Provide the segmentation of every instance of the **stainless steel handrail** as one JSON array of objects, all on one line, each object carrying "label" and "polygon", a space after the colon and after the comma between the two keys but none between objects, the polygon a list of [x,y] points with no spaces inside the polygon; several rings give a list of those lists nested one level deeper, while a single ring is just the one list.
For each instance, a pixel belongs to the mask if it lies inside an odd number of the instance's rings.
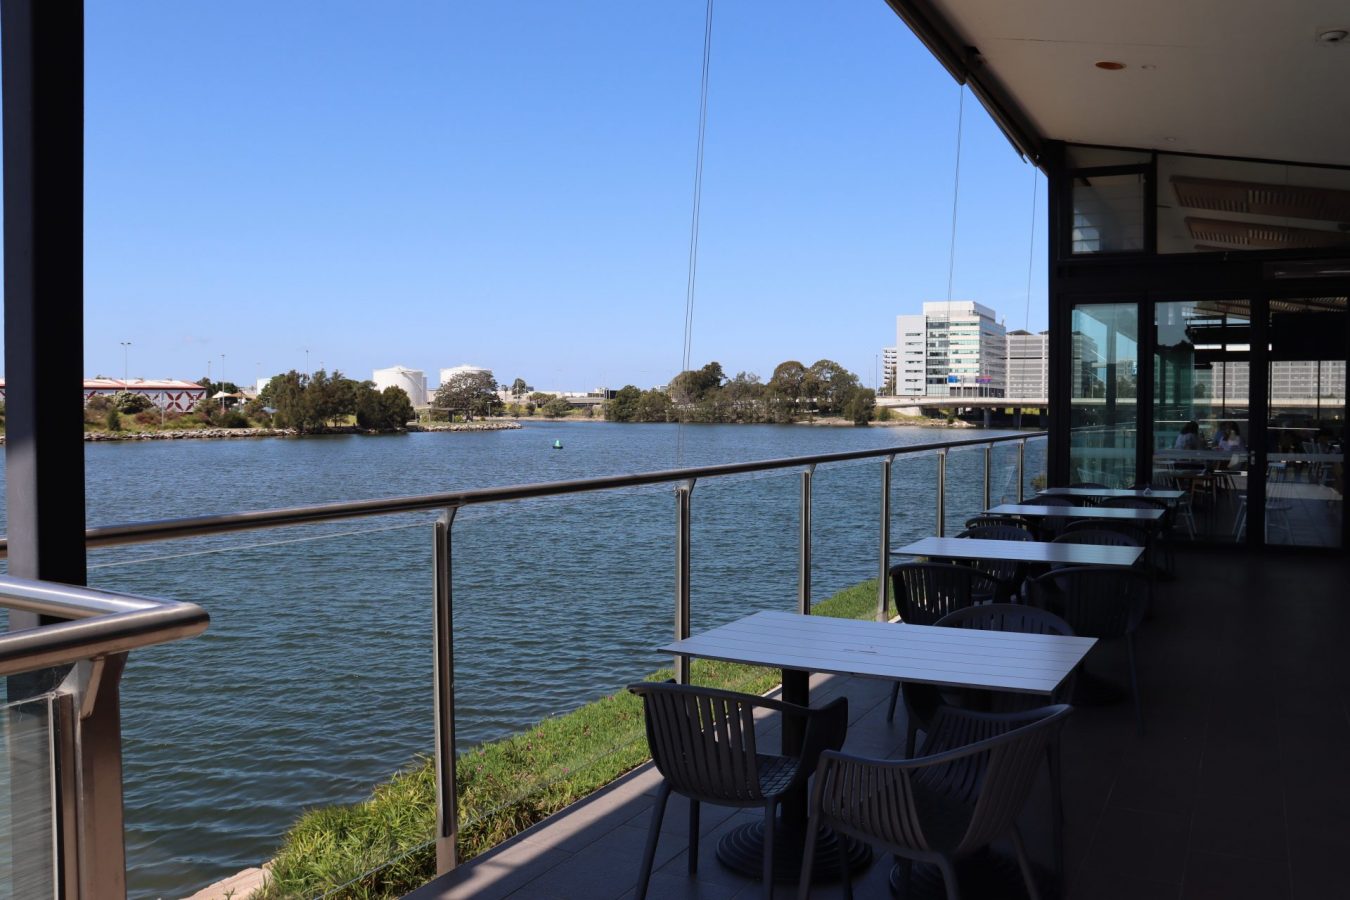
[{"label": "stainless steel handrail", "polygon": [[[684,481],[830,463],[918,454],[961,447],[1023,441],[1046,436],[1048,432],[1029,433],[796,457],[602,477],[360,501],[352,501],[287,508],[96,527],[86,529],[86,545],[91,548],[131,544],[296,525],[312,524],[381,515],[425,511],[438,511],[449,508]],[[7,556],[7,538],[0,538],[0,558]]]},{"label": "stainless steel handrail", "polygon": [[196,604],[152,598],[0,575],[0,606],[73,620],[0,634],[0,677],[129,651],[137,648],[193,636],[207,629],[209,614]]}]

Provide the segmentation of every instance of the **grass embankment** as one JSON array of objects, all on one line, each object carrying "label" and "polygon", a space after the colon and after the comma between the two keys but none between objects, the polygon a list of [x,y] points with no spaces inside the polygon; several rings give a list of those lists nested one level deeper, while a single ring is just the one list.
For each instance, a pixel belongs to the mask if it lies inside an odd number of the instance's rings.
[{"label": "grass embankment", "polygon": [[[624,690],[561,716],[547,719],[522,734],[475,748],[459,757],[457,782],[461,814],[459,858],[470,859],[608,783],[648,760],[639,699]],[[306,812],[288,832],[273,862],[269,882],[252,896],[259,899],[327,896],[356,900],[397,897],[434,878],[435,777],[431,759],[421,758],[376,788],[368,800],[352,805],[326,807]],[[705,660],[693,661],[693,682],[760,694],[780,682],[778,670]],[[815,614],[843,618],[872,619],[877,608],[875,579],[846,589],[812,607]],[[669,670],[647,676],[654,681],[671,677]]]}]

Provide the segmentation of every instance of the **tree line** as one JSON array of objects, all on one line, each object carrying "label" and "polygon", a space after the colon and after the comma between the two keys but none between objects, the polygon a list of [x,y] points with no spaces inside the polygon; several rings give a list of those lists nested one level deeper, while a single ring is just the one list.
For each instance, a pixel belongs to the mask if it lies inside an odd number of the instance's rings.
[{"label": "tree line", "polygon": [[402,388],[391,386],[379,392],[371,381],[356,381],[335,370],[331,375],[322,369],[308,376],[293,370],[273,377],[255,400],[245,407],[245,414],[250,416],[270,409],[272,422],[275,426],[295,428],[302,432],[314,431],[344,423],[350,417],[354,417],[359,428],[382,431],[399,430],[416,417],[410,398]]},{"label": "tree line", "polygon": [[767,383],[754,373],[741,372],[729,378],[718,362],[711,362],[699,369],[683,371],[673,378],[668,387],[643,390],[628,384],[604,404],[607,421],[634,422],[762,423],[789,423],[817,416],[837,416],[865,426],[875,412],[875,391],[861,386],[857,376],[832,360],[822,359],[808,367],[794,359],[778,364]]}]

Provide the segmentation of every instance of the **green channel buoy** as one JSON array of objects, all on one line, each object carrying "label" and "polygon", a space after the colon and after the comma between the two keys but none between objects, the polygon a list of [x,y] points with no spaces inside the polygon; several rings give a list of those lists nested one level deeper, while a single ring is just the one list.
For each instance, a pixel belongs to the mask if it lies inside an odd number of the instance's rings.
[{"label": "green channel buoy", "polygon": [[559,450],[563,449],[563,444],[560,439],[555,439],[552,446],[554,450]]}]

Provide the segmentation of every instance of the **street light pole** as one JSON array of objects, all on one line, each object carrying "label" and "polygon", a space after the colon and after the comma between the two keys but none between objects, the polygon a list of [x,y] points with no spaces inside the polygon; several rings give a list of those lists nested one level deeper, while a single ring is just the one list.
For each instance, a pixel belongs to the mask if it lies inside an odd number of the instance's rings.
[{"label": "street light pole", "polygon": [[[221,380],[220,384],[221,386],[220,393],[224,394],[224,375],[225,353],[220,353],[221,363]],[[225,399],[222,395],[221,400],[221,411],[224,412],[225,408]]]},{"label": "street light pole", "polygon": [[126,390],[128,379],[128,362],[129,348],[133,343],[129,341],[119,342],[124,351],[124,370],[123,389]]}]

